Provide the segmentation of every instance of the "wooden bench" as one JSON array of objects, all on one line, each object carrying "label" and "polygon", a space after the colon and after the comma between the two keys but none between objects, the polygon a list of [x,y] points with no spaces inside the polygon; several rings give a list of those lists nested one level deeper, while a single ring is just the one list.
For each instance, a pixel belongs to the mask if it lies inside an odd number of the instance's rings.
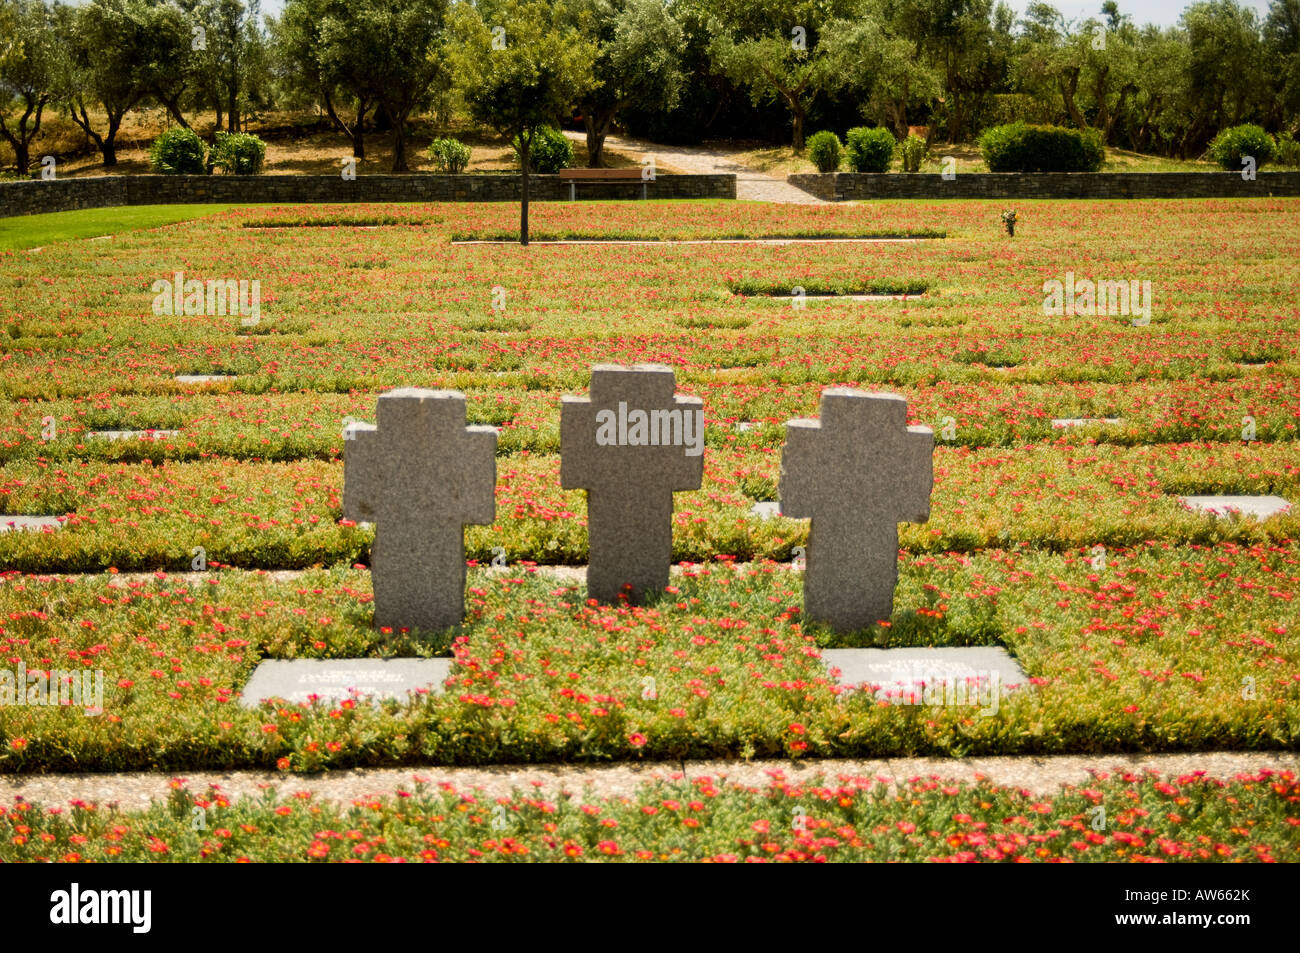
[{"label": "wooden bench", "polygon": [[642,200],[647,197],[646,180],[642,178],[642,169],[635,168],[598,169],[587,168],[561,169],[558,175],[562,181],[567,181],[569,185],[569,201],[576,201],[576,183],[629,182],[639,181],[642,185]]}]

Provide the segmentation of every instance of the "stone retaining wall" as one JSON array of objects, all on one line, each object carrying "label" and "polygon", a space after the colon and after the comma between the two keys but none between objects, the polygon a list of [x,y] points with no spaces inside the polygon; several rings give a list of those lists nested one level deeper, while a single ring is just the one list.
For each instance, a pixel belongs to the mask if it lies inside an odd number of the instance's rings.
[{"label": "stone retaining wall", "polygon": [[49,181],[27,180],[0,182],[0,217],[68,210],[126,205],[125,177],[105,177],[83,179],[57,179]]},{"label": "stone retaining wall", "polygon": [[952,180],[944,180],[940,174],[922,173],[903,174],[811,173],[787,175],[787,182],[826,201],[889,199],[1097,199],[1194,198],[1300,196],[1300,172],[1260,172],[1254,181],[1243,181],[1239,172],[1173,172],[1163,173],[958,173]]},{"label": "stone retaining wall", "polygon": [[[518,175],[366,175],[347,182],[339,176],[305,175],[215,176],[115,176],[0,182],[0,217],[75,209],[127,205],[203,203],[255,204],[272,203],[519,201],[522,181]],[[645,186],[648,199],[734,199],[737,195],[735,174],[685,175],[662,174]],[[642,192],[641,182],[577,184],[576,199],[640,199]],[[530,199],[540,201],[569,200],[569,185],[554,175],[530,176]]]}]

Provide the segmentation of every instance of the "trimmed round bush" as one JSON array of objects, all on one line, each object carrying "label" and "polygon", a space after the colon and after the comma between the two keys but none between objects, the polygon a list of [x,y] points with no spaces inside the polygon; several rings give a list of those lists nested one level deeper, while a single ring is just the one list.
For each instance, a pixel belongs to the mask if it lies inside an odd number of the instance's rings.
[{"label": "trimmed round bush", "polygon": [[914,173],[919,171],[926,152],[925,139],[915,135],[909,135],[900,146],[903,172]]},{"label": "trimmed round bush", "polygon": [[892,163],[896,144],[893,134],[888,129],[880,128],[855,127],[846,133],[848,163],[852,171],[859,173],[883,173],[888,171]]},{"label": "trimmed round bush", "polygon": [[825,130],[815,133],[807,139],[805,146],[807,156],[821,173],[827,173],[836,172],[840,167],[842,146],[840,140],[833,132]]},{"label": "trimmed round bush", "polygon": [[986,129],[979,141],[984,160],[991,172],[1093,172],[1099,169],[1104,159],[1104,149],[1099,130],[1079,130],[1055,126],[1031,125],[1019,121]]},{"label": "trimmed round bush", "polygon": [[1248,156],[1253,157],[1257,168],[1271,161],[1275,152],[1275,144],[1273,139],[1262,127],[1252,124],[1243,124],[1221,130],[1209,146],[1209,152],[1214,161],[1226,170],[1235,171],[1242,169],[1242,158]]},{"label": "trimmed round bush", "polygon": [[438,138],[431,143],[428,150],[429,157],[434,163],[438,171],[447,174],[458,174],[464,172],[468,165],[471,157],[471,151],[470,147],[453,138]]},{"label": "trimmed round bush", "polygon": [[[559,129],[552,127],[540,127],[535,131],[530,149],[530,171],[540,174],[552,174],[572,165],[574,156],[572,144]],[[517,137],[512,143],[517,159],[520,158],[520,144]]]},{"label": "trimmed round bush", "polygon": [[150,163],[153,173],[168,175],[207,175],[206,148],[202,139],[191,129],[177,127],[165,131],[155,140],[150,149]]},{"label": "trimmed round bush", "polygon": [[217,131],[209,162],[213,167],[221,169],[228,174],[243,175],[255,175],[260,173],[263,167],[266,149],[266,143],[255,135],[242,133],[233,134]]}]

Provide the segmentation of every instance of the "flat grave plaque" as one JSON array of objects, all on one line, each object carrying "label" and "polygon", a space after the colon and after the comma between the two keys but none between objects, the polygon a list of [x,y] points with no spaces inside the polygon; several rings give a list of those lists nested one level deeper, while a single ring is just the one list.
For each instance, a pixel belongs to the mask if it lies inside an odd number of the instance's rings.
[{"label": "flat grave plaque", "polygon": [[863,648],[827,649],[821,652],[827,667],[840,669],[838,684],[855,688],[864,683],[876,686],[875,698],[901,704],[968,704],[995,708],[994,687],[999,697],[1019,686],[1028,685],[1028,678],[1015,660],[1001,646],[975,646],[971,647],[916,647],[885,649]]},{"label": "flat grave plaque", "polygon": [[136,439],[141,440],[163,440],[176,436],[180,431],[174,430],[154,429],[156,430],[114,430],[92,431],[88,432],[87,436],[111,441]]},{"label": "flat grave plaque", "polygon": [[409,692],[425,689],[432,694],[441,694],[454,660],[447,658],[424,659],[408,658],[404,659],[329,659],[267,660],[258,665],[242,692],[240,703],[245,708],[256,708],[264,699],[279,698],[291,703],[306,703],[312,694],[329,701],[341,701],[351,696],[354,689],[363,696],[404,700]]},{"label": "flat grave plaque", "polygon": [[1200,496],[1180,496],[1179,500],[1192,509],[1215,516],[1224,517],[1230,516],[1234,511],[1261,519],[1289,510],[1291,504],[1283,498],[1276,496],[1250,495],[1204,495]]},{"label": "flat grave plaque", "polygon": [[60,517],[45,515],[38,516],[7,514],[0,514],[0,532],[28,530],[41,532],[46,528],[57,530],[63,526]]},{"label": "flat grave plaque", "polygon": [[1122,422],[1122,418],[1057,418],[1052,420],[1051,424],[1054,429],[1063,429],[1073,427],[1080,427],[1093,425],[1095,424],[1118,425]]}]

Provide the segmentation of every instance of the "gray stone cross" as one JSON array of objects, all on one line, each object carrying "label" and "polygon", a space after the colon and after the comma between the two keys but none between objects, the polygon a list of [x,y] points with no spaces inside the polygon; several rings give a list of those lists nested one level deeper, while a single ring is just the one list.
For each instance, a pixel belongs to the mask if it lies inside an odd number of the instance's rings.
[{"label": "gray stone cross", "polygon": [[565,396],[561,404],[561,487],[587,490],[589,539],[588,596],[604,602],[615,602],[626,584],[631,586],[630,598],[635,601],[648,593],[661,591],[668,585],[672,551],[673,492],[700,488],[703,472],[703,402],[700,398],[675,396],[675,373],[666,365],[594,365],[588,398]]},{"label": "gray stone cross", "polygon": [[906,427],[906,400],[898,395],[832,387],[822,392],[819,420],[795,419],[787,422],[787,437],[782,456],[779,494],[783,516],[811,519],[804,583],[806,618],[828,623],[839,632],[857,630],[891,617],[894,591],[897,581],[898,521],[925,522],[929,517],[929,498],[933,483],[932,457],[935,437],[929,427]]},{"label": "gray stone cross", "polygon": [[399,388],[380,394],[377,403],[377,424],[352,423],[345,431],[343,514],[345,518],[377,524],[371,559],[376,627],[440,629],[458,625],[463,617],[466,572],[463,525],[491,523],[495,519],[496,429],[489,426],[465,426],[465,396],[458,391]]}]

